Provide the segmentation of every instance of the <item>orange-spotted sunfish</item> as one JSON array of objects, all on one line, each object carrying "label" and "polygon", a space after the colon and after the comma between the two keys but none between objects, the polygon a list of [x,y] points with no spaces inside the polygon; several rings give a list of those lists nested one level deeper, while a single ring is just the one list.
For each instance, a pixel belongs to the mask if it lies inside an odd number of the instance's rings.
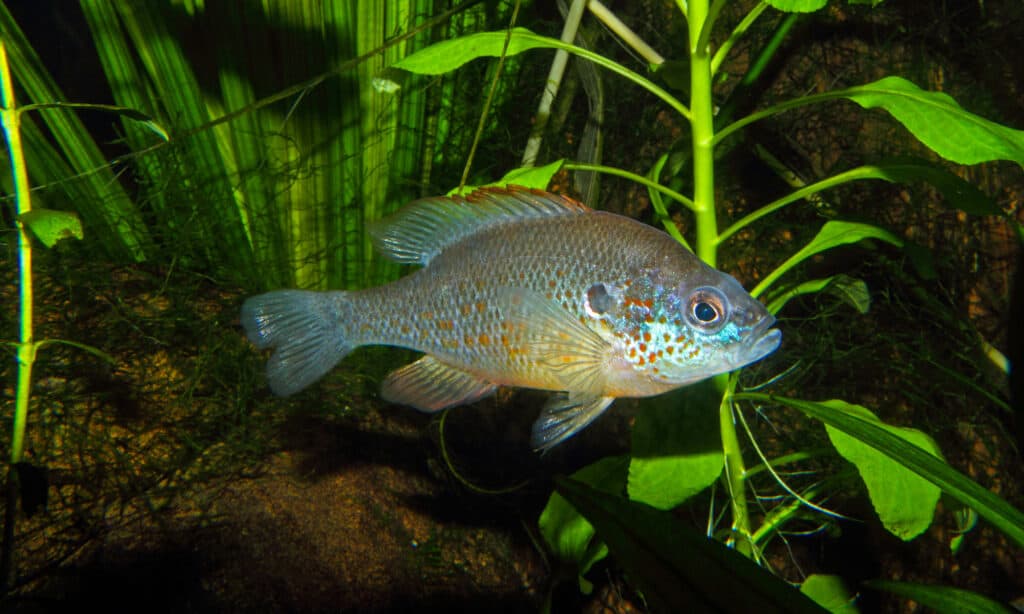
[{"label": "orange-spotted sunfish", "polygon": [[773,317],[730,276],[711,268],[662,231],[629,218],[591,209],[567,197],[523,188],[482,188],[469,195],[419,199],[370,229],[376,247],[390,259],[424,267],[396,281],[366,290],[319,292],[281,289],[247,299],[240,318],[250,340],[258,349],[274,348],[267,366],[268,385],[278,395],[290,395],[318,380],[356,346],[379,344],[403,347],[426,353],[422,358],[389,374],[382,387],[382,398],[430,412],[476,401],[504,385],[556,391],[533,427],[532,445],[546,451],[588,425],[618,397],[648,397],[744,366],[776,350],[782,337]]}]

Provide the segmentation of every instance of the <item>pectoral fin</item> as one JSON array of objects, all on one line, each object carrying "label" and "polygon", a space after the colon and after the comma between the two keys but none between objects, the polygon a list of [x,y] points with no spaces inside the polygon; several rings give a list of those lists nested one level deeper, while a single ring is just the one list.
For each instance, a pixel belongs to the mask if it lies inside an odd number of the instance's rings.
[{"label": "pectoral fin", "polygon": [[548,299],[536,292],[519,288],[505,288],[500,293],[502,312],[517,327],[524,350],[530,360],[554,371],[565,389],[576,395],[600,396],[605,387],[605,369],[611,348],[609,343],[556,302]]},{"label": "pectoral fin", "polygon": [[551,398],[534,424],[532,430],[531,443],[537,451],[545,452],[567,439],[588,425],[606,410],[615,397],[589,396],[582,396],[565,393],[558,393]]},{"label": "pectoral fin", "polygon": [[412,363],[390,373],[382,384],[381,394],[384,399],[393,403],[408,405],[427,412],[439,411],[454,406],[471,403],[494,392],[497,386],[460,369],[448,365],[428,355]]}]

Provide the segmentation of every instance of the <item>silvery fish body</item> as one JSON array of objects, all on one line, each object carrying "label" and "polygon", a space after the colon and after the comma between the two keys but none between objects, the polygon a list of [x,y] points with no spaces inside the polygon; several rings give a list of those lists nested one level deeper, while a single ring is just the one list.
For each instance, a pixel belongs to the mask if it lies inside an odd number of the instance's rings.
[{"label": "silvery fish body", "polygon": [[660,230],[622,216],[592,210],[566,196],[512,187],[480,189],[467,197],[440,197],[417,200],[371,230],[377,249],[395,261],[422,264],[423,268],[394,282],[368,290],[321,292],[282,290],[247,299],[240,318],[250,340],[260,349],[275,348],[267,367],[268,384],[276,394],[289,395],[316,381],[357,345],[382,344],[419,350],[427,355],[387,376],[382,389],[383,398],[430,412],[469,403],[494,392],[501,385],[557,391],[534,426],[532,443],[539,449],[551,448],[590,423],[616,398],[652,396],[757,361],[777,348],[782,334],[772,327],[775,319],[730,276],[709,267]]}]

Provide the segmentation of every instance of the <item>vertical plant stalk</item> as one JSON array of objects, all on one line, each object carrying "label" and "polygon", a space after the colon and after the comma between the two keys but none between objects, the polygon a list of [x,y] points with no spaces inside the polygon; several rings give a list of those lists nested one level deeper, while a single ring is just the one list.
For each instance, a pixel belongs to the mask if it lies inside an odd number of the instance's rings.
[{"label": "vertical plant stalk", "polygon": [[[693,0],[688,6],[689,49],[691,68],[691,87],[690,116],[693,138],[692,145],[694,184],[694,208],[696,227],[696,254],[710,266],[716,267],[718,237],[714,187],[714,119],[712,95],[712,57],[708,41],[713,19],[707,0]],[[749,521],[744,480],[745,467],[728,396],[729,376],[724,374],[714,378],[715,387],[724,395],[719,410],[721,437],[725,461],[724,478],[731,503],[733,537],[728,542],[745,555],[751,555]]]},{"label": "vertical plant stalk", "polygon": [[[555,54],[535,118],[535,124],[531,135],[525,148],[521,164],[524,168],[534,166],[540,147],[544,131],[551,113],[551,107],[560,86],[569,57],[569,53],[562,49],[558,49]],[[561,36],[563,42],[570,44],[575,40],[585,7],[587,3],[583,0],[574,0],[567,15]]]},{"label": "vertical plant stalk", "polygon": [[17,513],[17,501],[18,481],[15,467],[22,459],[32,371],[36,349],[33,339],[32,251],[28,229],[20,218],[31,210],[28,176],[24,158],[19,127],[20,119],[15,102],[14,89],[4,41],[0,38],[0,119],[8,147],[16,207],[19,248],[20,328],[17,349],[18,373],[9,465],[3,542],[0,554],[0,582],[5,590],[12,584],[14,572],[13,549],[14,532]]}]

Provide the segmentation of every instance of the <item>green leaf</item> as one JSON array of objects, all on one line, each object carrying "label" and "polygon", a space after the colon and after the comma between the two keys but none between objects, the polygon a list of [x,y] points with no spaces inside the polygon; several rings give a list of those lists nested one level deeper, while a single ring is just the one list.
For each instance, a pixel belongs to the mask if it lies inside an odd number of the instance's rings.
[{"label": "green leaf", "polygon": [[642,592],[654,611],[673,612],[699,612],[820,613],[824,611],[810,599],[742,555],[680,523],[671,513],[655,509],[647,505],[604,493],[574,480],[555,478],[556,489],[592,523],[613,554]]},{"label": "green leaf", "polygon": [[[941,493],[941,489],[873,448],[833,427],[826,425],[828,435],[839,454],[855,465],[864,481],[873,505],[886,529],[907,542],[917,536],[930,526]],[[887,425],[864,407],[837,400],[823,401],[822,405],[848,413],[873,423],[909,443],[941,459],[941,453],[937,445],[931,437],[916,429]]]},{"label": "green leaf", "polygon": [[[525,28],[513,28],[511,35],[506,31],[484,32],[461,37],[440,42],[407,56],[394,64],[393,67],[424,75],[439,75],[455,70],[470,61],[483,57],[499,57],[503,54],[510,56],[535,48],[550,47],[550,43]],[[506,40],[509,44],[506,50]]]},{"label": "green leaf", "polygon": [[870,224],[840,221],[829,221],[824,225],[816,236],[804,247],[788,259],[760,282],[750,293],[756,297],[782,275],[800,263],[818,253],[839,246],[858,242],[865,239],[878,239],[897,246],[902,246],[904,241],[890,232]]},{"label": "green leaf", "polygon": [[502,179],[492,185],[504,186],[509,185],[516,185],[543,190],[545,190],[550,183],[552,178],[561,168],[564,160],[558,160],[539,167],[530,167],[514,169],[506,174]]},{"label": "green leaf", "polygon": [[994,215],[1006,218],[1005,213],[995,202],[973,184],[946,170],[924,160],[912,158],[895,158],[880,162],[872,167],[878,172],[878,177],[892,182],[905,183],[921,180],[928,182],[942,193],[944,197],[943,203],[950,208],[957,209],[973,215]]},{"label": "green leaf", "polygon": [[833,614],[855,614],[859,611],[854,602],[856,597],[845,584],[841,577],[834,575],[812,574],[801,584],[800,591]]},{"label": "green leaf", "polygon": [[945,586],[932,586],[918,583],[881,580],[871,580],[864,583],[869,588],[887,591],[911,599],[920,605],[939,613],[958,614],[966,612],[973,614],[1012,614],[1014,610],[982,595],[971,591]]},{"label": "green leaf", "polygon": [[909,81],[899,77],[886,77],[876,82],[843,90],[842,94],[865,108],[882,107],[891,114],[923,143],[944,158],[962,164],[971,164],[1002,159],[1024,164],[1024,132],[990,121],[966,111],[952,98],[945,93],[924,91]]},{"label": "green leaf", "polygon": [[[558,160],[539,167],[522,167],[511,170],[500,179],[494,182],[486,184],[486,186],[505,187],[509,185],[515,185],[542,190],[545,190],[550,183],[551,179],[562,167],[564,160]],[[467,186],[449,191],[448,195],[458,194],[463,195],[470,193],[482,186]]]},{"label": "green leaf", "polygon": [[854,437],[875,449],[938,486],[946,493],[990,522],[1020,546],[1024,546],[1024,514],[1002,499],[951,467],[944,461],[897,436],[873,422],[839,408],[804,400],[751,392],[733,393],[734,400],[749,400],[762,403],[778,403],[792,407]]},{"label": "green leaf", "polygon": [[128,119],[138,122],[159,137],[164,141],[169,141],[170,137],[166,130],[150,116],[138,110],[117,105],[82,103],[73,103],[55,102],[26,105],[21,107],[21,111],[57,108],[62,109],[71,109],[90,110],[107,112],[122,116]]},{"label": "green leaf", "polygon": [[77,214],[73,212],[36,208],[17,216],[18,221],[28,226],[38,239],[47,247],[53,247],[60,239],[73,238],[81,240],[83,236],[82,224]]},{"label": "green leaf", "polygon": [[777,10],[785,12],[794,12],[807,13],[817,11],[826,6],[828,0],[766,0],[766,3]]},{"label": "green leaf", "polygon": [[868,313],[870,306],[870,295],[866,283],[861,280],[842,274],[831,277],[806,281],[795,286],[784,290],[768,302],[767,308],[770,313],[777,314],[788,301],[797,296],[816,293],[824,291],[835,296],[862,314]]},{"label": "green leaf", "polygon": [[[552,494],[538,521],[539,529],[551,552],[558,559],[576,566],[582,591],[589,594],[589,583],[582,577],[594,563],[607,556],[607,548],[601,540],[594,540],[594,527],[574,509],[558,492]],[[572,477],[608,493],[620,493],[625,487],[628,459],[625,455],[602,459],[576,472]]]},{"label": "green leaf", "polygon": [[646,401],[637,417],[632,433],[632,455],[629,466],[628,491],[629,498],[665,510],[673,508],[712,484],[722,473],[724,462],[718,427],[718,406],[722,396],[711,382],[702,383]]}]

